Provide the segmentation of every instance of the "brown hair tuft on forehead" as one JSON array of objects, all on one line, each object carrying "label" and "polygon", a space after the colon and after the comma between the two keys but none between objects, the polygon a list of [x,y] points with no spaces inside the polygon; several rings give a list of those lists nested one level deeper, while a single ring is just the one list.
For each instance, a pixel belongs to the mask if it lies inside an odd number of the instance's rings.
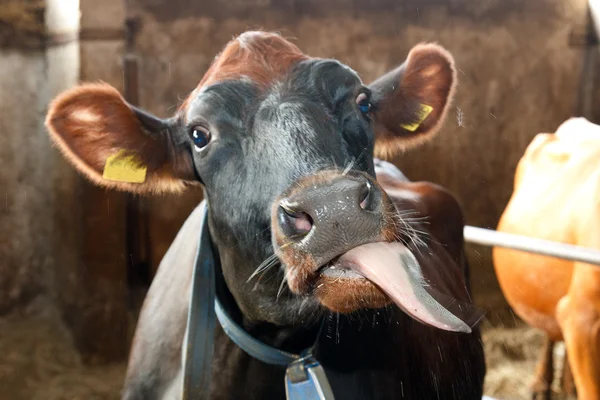
[{"label": "brown hair tuft on forehead", "polygon": [[261,87],[265,88],[272,82],[282,77],[294,64],[309,58],[295,45],[276,33],[257,31],[249,31],[240,35],[228,43],[221,53],[217,56],[195,90],[188,97],[179,109],[185,109],[198,90],[206,86],[220,81],[245,78],[249,79]]}]

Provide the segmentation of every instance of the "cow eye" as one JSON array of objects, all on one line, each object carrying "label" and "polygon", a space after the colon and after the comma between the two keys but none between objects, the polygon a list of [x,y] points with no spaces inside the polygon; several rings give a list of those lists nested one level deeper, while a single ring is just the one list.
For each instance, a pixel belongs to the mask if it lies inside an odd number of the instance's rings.
[{"label": "cow eye", "polygon": [[196,151],[201,151],[209,142],[211,138],[210,133],[207,129],[201,126],[196,126],[192,128],[191,134],[194,145]]},{"label": "cow eye", "polygon": [[363,114],[367,114],[371,109],[371,103],[367,94],[365,93],[361,93],[357,96],[356,101],[356,103],[359,109]]}]

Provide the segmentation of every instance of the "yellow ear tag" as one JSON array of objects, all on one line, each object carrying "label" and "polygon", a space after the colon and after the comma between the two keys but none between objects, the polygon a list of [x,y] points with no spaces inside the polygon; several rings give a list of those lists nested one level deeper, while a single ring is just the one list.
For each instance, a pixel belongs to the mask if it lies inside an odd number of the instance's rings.
[{"label": "yellow ear tag", "polygon": [[430,106],[425,104],[421,104],[420,106],[420,110],[418,112],[418,121],[414,123],[410,124],[402,124],[401,127],[409,131],[414,132],[429,115],[433,109],[434,108]]},{"label": "yellow ear tag", "polygon": [[103,174],[103,178],[109,180],[133,183],[141,183],[145,182],[147,169],[145,166],[140,167],[135,161],[135,156],[132,155],[128,156],[123,156],[125,150],[122,150],[117,153],[107,158]]}]

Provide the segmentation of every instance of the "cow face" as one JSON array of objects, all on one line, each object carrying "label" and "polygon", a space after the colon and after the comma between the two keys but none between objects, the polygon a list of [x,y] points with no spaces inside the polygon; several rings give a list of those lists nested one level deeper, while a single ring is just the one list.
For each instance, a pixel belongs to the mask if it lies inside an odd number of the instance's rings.
[{"label": "cow face", "polygon": [[[379,307],[388,303],[388,297],[360,274],[347,272],[341,278],[331,266],[344,254],[363,244],[393,241],[396,211],[375,180],[373,151],[390,153],[433,137],[444,117],[454,89],[455,75],[452,57],[437,45],[419,45],[412,49],[405,63],[367,86],[352,69],[334,60],[310,58],[278,35],[251,31],[232,41],[219,55],[198,86],[171,119],[160,119],[127,104],[114,88],[103,84],[84,84],[57,97],[46,119],[51,136],[68,159],[95,184],[136,193],[178,192],[190,185],[203,185],[209,206],[211,232],[219,253],[227,286],[247,318],[285,324],[301,320],[325,307],[346,313],[363,307]],[[196,238],[190,238],[189,246],[196,246]],[[120,164],[115,159],[125,155]],[[361,301],[351,301],[357,294]]]}]

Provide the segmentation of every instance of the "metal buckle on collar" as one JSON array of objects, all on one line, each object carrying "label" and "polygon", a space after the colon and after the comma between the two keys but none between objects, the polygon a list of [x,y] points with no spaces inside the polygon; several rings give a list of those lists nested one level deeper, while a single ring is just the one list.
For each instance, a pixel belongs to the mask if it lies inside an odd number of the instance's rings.
[{"label": "metal buckle on collar", "polygon": [[318,361],[308,352],[299,359],[289,364],[286,370],[285,382],[287,399],[292,400],[308,399],[333,400],[334,396],[324,370]]}]

